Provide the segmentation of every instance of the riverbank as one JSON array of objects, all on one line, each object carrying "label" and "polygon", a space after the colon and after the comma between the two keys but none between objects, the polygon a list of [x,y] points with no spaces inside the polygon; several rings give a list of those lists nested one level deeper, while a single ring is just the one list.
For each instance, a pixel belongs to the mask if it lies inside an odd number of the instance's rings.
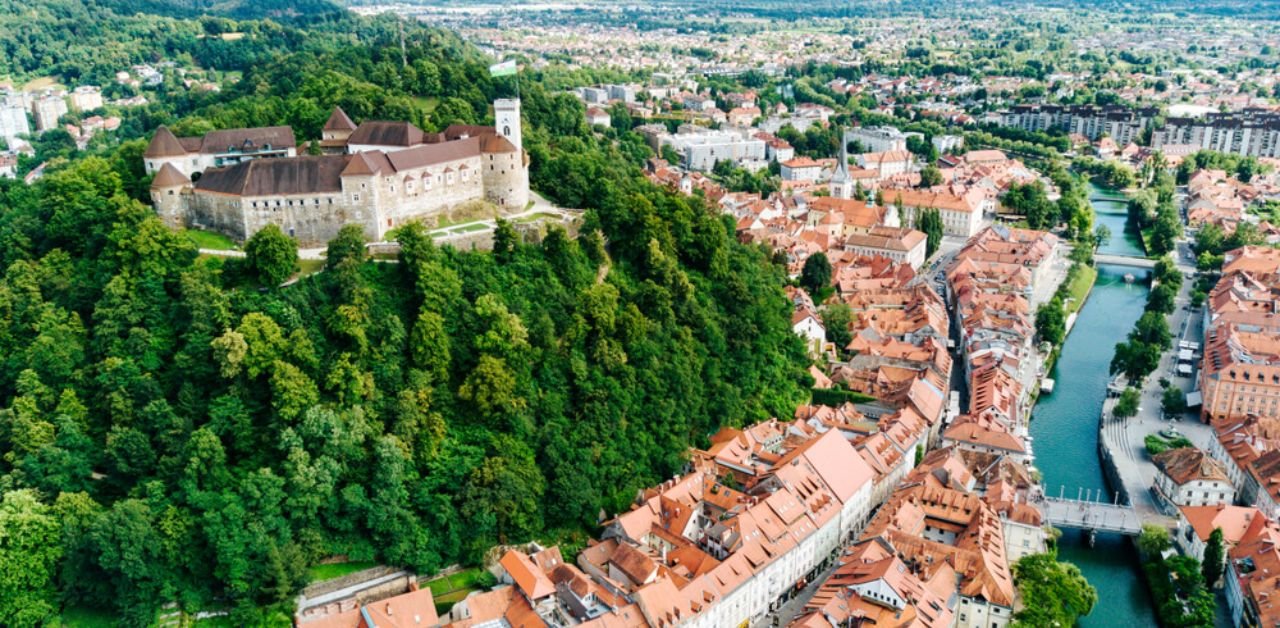
[{"label": "riverbank", "polygon": [[[1116,343],[1122,341],[1144,309],[1149,289],[1144,279],[1127,284],[1123,277],[1134,269],[1103,264],[1093,268],[1094,279],[1077,305],[1077,315],[1048,375],[1058,382],[1053,392],[1042,395],[1034,408],[1030,427],[1036,450],[1036,463],[1047,495],[1074,494],[1079,490],[1108,495],[1110,490],[1099,454],[1100,439],[1097,418],[1101,414],[1109,376],[1109,363]],[[1067,530],[1059,541],[1059,557],[1075,564],[1100,593],[1097,607],[1079,623],[1084,628],[1123,625],[1156,625],[1156,616],[1134,549],[1124,536],[1100,534],[1091,549],[1083,533]]]}]

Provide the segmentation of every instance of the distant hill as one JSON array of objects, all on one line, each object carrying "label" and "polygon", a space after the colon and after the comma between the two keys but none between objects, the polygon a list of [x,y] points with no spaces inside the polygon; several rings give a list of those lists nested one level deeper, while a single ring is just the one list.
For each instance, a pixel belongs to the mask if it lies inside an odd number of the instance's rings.
[{"label": "distant hill", "polygon": [[212,15],[238,19],[253,19],[270,18],[278,20],[290,20],[313,17],[342,12],[344,8],[328,0],[89,0],[85,4],[99,6],[124,15],[139,13],[162,15],[182,18]]}]

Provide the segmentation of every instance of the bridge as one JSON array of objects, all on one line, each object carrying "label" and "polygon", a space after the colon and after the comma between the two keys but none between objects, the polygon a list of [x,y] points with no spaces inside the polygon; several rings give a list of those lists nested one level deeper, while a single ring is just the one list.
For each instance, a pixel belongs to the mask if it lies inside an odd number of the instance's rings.
[{"label": "bridge", "polygon": [[1144,519],[1132,506],[1085,500],[1057,498],[1046,498],[1042,503],[1044,513],[1049,523],[1055,527],[1079,529],[1094,533],[1099,531],[1134,536],[1140,534]]},{"label": "bridge", "polygon": [[1150,269],[1156,267],[1156,260],[1149,259],[1144,257],[1137,257],[1121,255],[1098,253],[1094,255],[1094,260],[1096,264],[1107,264]]}]

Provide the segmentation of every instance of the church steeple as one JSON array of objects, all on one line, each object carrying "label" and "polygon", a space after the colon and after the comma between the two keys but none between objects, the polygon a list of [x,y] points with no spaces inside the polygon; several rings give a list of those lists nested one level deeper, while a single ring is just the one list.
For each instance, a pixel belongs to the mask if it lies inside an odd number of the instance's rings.
[{"label": "church steeple", "polygon": [[842,127],[839,134],[840,138],[840,148],[837,166],[829,183],[830,196],[834,198],[849,199],[853,197],[854,189],[854,182],[848,171],[848,139],[845,131]]}]

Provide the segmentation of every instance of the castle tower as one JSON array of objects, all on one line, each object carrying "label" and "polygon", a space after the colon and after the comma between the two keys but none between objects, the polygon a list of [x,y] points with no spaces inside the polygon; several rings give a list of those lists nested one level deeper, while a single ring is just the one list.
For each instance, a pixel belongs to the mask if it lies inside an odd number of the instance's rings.
[{"label": "castle tower", "polygon": [[523,151],[521,130],[520,99],[499,99],[494,101],[495,127],[498,133],[510,141],[518,151]]},{"label": "castle tower", "polygon": [[186,203],[191,184],[191,180],[171,163],[165,162],[160,167],[150,186],[150,192],[153,203],[158,215],[164,223],[172,228],[186,227],[187,218]]},{"label": "castle tower", "polygon": [[841,143],[837,166],[829,183],[830,197],[841,199],[852,199],[854,194],[854,182],[848,171],[848,153],[847,149],[848,139],[843,128],[840,133]]},{"label": "castle tower", "polygon": [[323,151],[330,154],[335,154],[345,152],[348,139],[356,128],[355,124],[340,107],[335,106],[330,117],[322,129],[322,137],[320,145]]},{"label": "castle tower", "polygon": [[156,131],[143,155],[146,174],[156,174],[160,172],[165,164],[172,164],[182,175],[187,175],[190,171],[185,159],[188,153],[179,140],[166,126],[161,125]]}]

